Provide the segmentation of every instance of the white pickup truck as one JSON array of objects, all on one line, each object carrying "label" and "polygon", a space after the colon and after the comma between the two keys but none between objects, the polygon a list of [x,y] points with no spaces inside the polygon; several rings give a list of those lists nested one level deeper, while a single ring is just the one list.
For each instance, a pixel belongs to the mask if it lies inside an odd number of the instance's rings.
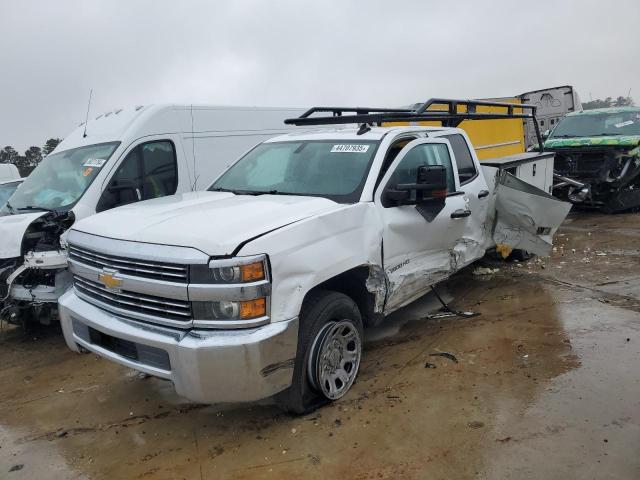
[{"label": "white pickup truck", "polygon": [[[67,247],[75,286],[60,299],[61,322],[67,344],[73,351],[89,350],[118,363],[172,381],[179,394],[193,401],[207,403],[249,401],[275,396],[277,403],[290,412],[306,412],[325,402],[341,398],[352,387],[361,361],[364,326],[380,324],[387,315],[426,293],[431,286],[478,259],[497,244],[503,253],[516,248],[543,255],[551,250],[551,238],[571,207],[499,168],[481,166],[463,129],[447,127],[373,126],[387,121],[431,119],[499,118],[495,115],[351,110],[356,114],[316,118],[305,116],[289,121],[296,124],[362,123],[359,127],[342,126],[285,135],[263,142],[231,166],[205,191],[166,197],[98,214],[75,224],[68,234]],[[508,165],[550,158],[548,153],[524,153]]]}]

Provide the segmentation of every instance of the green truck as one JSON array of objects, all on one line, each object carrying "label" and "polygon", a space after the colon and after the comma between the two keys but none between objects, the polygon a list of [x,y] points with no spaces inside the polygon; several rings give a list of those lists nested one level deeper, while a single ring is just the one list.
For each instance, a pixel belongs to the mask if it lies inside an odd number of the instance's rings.
[{"label": "green truck", "polygon": [[556,152],[553,192],[555,196],[569,200],[573,203],[594,207],[609,213],[636,209],[640,207],[640,107],[618,107],[591,110],[569,113],[557,123],[553,130],[546,132],[545,150]]}]

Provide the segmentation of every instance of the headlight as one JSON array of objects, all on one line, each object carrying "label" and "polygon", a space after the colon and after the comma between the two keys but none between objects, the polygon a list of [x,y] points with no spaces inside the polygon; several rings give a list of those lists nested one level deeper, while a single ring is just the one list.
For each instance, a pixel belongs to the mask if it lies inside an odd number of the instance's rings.
[{"label": "headlight", "polygon": [[248,328],[268,323],[270,319],[270,302],[271,288],[268,259],[266,255],[211,260],[208,265],[190,265],[189,293],[194,321],[194,326],[206,328]]},{"label": "headlight", "polygon": [[194,318],[202,320],[218,320],[222,321],[231,320],[249,320],[267,317],[268,313],[267,308],[267,298],[264,297],[252,300],[236,301],[192,302]]},{"label": "headlight", "polygon": [[239,257],[227,259],[219,259],[211,260],[209,265],[192,265],[190,271],[190,283],[208,284],[206,283],[225,284],[237,284],[255,282],[268,279],[268,272],[266,256],[261,254],[260,256],[244,257]]}]

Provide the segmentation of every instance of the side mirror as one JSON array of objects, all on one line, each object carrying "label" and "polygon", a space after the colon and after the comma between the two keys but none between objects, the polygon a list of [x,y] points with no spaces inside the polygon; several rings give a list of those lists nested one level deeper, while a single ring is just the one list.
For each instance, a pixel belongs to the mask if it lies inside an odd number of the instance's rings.
[{"label": "side mirror", "polygon": [[440,165],[433,166],[420,166],[417,173],[416,184],[401,184],[397,185],[397,190],[416,191],[416,203],[419,204],[427,201],[444,200],[447,195],[447,172],[445,167]]},{"label": "side mirror", "polygon": [[142,194],[138,185],[135,181],[127,179],[119,179],[107,187],[99,201],[95,211],[98,213],[119,206],[137,202],[142,200]]},{"label": "side mirror", "polygon": [[132,180],[126,179],[120,179],[110,185],[107,189],[110,193],[117,193],[128,190],[136,190],[138,187],[136,183]]},{"label": "side mirror", "polygon": [[545,140],[550,136],[551,131],[548,129],[542,133],[542,139]]},{"label": "side mirror", "polygon": [[420,166],[418,169],[415,183],[405,184],[400,184],[386,189],[383,195],[384,205],[417,205],[427,203],[444,203],[447,193],[447,172],[444,166],[437,165],[435,166]]}]

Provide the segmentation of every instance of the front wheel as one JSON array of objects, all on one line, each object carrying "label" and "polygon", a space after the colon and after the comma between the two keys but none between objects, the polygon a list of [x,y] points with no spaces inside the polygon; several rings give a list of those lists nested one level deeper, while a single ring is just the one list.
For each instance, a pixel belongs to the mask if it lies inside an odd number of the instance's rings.
[{"label": "front wheel", "polygon": [[329,291],[317,291],[311,293],[306,300],[301,312],[298,339],[298,349],[291,386],[276,398],[278,405],[286,411],[298,414],[308,413],[329,402],[337,400],[345,395],[353,385],[359,369],[362,353],[362,320],[358,307],[352,299],[341,293]]}]

